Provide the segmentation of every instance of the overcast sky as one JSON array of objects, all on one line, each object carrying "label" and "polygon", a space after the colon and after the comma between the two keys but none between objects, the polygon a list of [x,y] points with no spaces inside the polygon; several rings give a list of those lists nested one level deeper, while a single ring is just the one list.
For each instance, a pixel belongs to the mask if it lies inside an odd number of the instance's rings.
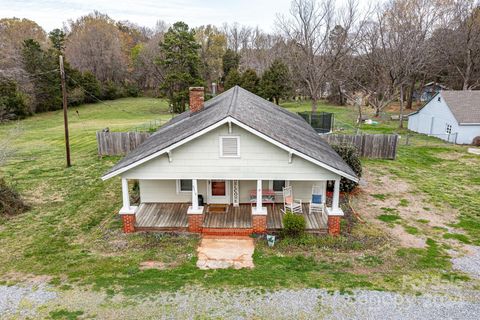
[{"label": "overcast sky", "polygon": [[193,27],[205,24],[214,24],[218,26],[225,22],[238,22],[245,25],[258,26],[266,31],[273,31],[276,13],[288,13],[290,6],[291,0],[238,0],[234,1],[228,0],[128,0],[118,1],[106,0],[0,0],[0,17],[10,17],[27,18],[35,21],[39,24],[48,32],[55,28],[62,27],[63,23],[71,19],[75,19],[96,10],[107,14],[115,20],[129,20],[143,26],[153,27],[157,20],[163,20],[170,24],[179,21],[183,21]]},{"label": "overcast sky", "polygon": [[205,24],[211,24],[220,25],[224,22],[237,22],[248,25],[258,26],[267,31],[272,30],[276,12],[288,12],[290,5],[290,0],[244,0],[240,1],[216,0],[125,0],[121,1],[93,0],[0,0],[0,17],[12,17],[27,18],[35,21],[48,31],[62,26],[62,23],[70,19],[75,19],[96,10],[107,14],[115,20],[128,20],[144,26],[153,27],[157,20],[163,20],[169,23],[173,23],[177,21],[184,21],[193,27]]}]

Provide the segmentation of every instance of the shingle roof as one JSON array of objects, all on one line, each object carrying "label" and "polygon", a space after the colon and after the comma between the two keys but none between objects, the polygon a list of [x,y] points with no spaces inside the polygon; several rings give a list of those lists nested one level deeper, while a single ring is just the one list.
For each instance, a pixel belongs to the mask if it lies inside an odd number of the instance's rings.
[{"label": "shingle roof", "polygon": [[441,95],[444,99],[459,124],[467,124],[480,123],[480,91],[441,91]]},{"label": "shingle roof", "polygon": [[174,118],[162,127],[154,134],[110,169],[105,175],[107,175],[134,163],[174,144],[226,118],[231,117],[253,129],[286,146],[355,178],[355,173],[331,147],[328,143],[321,139],[314,129],[301,117],[284,109],[238,86],[235,86],[205,103],[204,107],[201,111],[194,113],[187,111]]}]

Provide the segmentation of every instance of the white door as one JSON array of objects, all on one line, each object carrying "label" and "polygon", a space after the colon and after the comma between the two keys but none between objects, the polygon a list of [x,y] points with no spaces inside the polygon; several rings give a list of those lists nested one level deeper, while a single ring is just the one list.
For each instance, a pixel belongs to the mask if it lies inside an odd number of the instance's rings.
[{"label": "white door", "polygon": [[208,180],[208,197],[207,202],[213,204],[230,204],[230,184],[228,180]]}]

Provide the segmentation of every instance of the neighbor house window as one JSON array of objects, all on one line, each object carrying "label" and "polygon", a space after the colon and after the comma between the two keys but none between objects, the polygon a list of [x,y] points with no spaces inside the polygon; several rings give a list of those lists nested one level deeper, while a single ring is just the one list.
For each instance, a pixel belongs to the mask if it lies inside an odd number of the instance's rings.
[{"label": "neighbor house window", "polygon": [[272,187],[273,191],[278,192],[283,192],[283,189],[286,185],[286,181],[284,180],[273,180]]},{"label": "neighbor house window", "polygon": [[192,190],[192,180],[177,180],[177,192],[191,192]]},{"label": "neighbor house window", "polygon": [[223,157],[240,157],[240,137],[236,136],[223,136],[221,137],[220,138],[220,156]]},{"label": "neighbor house window", "polygon": [[446,128],[445,131],[447,134],[451,134],[452,132],[452,126],[450,124],[446,124]]}]

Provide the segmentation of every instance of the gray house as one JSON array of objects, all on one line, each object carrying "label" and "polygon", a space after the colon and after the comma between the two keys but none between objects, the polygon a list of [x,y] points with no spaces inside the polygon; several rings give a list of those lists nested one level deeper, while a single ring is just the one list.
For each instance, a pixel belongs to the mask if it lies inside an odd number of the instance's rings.
[{"label": "gray house", "polygon": [[[190,110],[179,115],[161,128],[136,149],[125,157],[103,176],[104,180],[117,176],[121,176],[123,195],[123,205],[119,213],[122,217],[125,232],[142,231],[181,231],[223,235],[244,235],[282,229],[282,213],[286,206],[305,216],[308,231],[338,234],[340,217],[344,214],[339,205],[339,185],[341,177],[357,181],[357,176],[336,152],[300,117],[237,86],[204,103],[203,88],[190,88]],[[130,206],[129,183],[133,180],[138,181],[140,190],[140,206]],[[334,191],[330,196],[326,191],[327,181],[333,181]]]},{"label": "gray house", "polygon": [[459,144],[471,144],[474,138],[480,135],[480,91],[440,91],[428,102],[419,110],[409,115],[408,122],[408,129],[417,132],[437,137],[444,140]]}]

